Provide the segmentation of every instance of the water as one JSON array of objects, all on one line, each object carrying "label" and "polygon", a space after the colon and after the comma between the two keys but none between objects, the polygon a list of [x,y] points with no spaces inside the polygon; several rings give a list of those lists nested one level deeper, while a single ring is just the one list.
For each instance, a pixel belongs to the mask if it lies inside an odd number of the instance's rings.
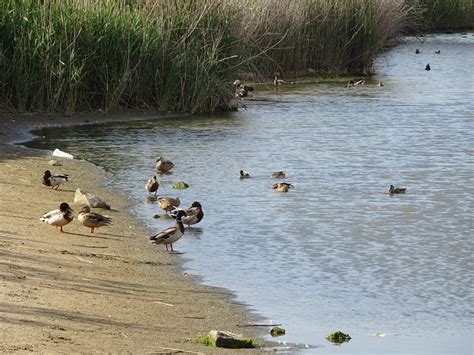
[{"label": "water", "polygon": [[[133,212],[153,230],[159,231],[173,223],[150,218],[159,211],[157,204],[145,204],[144,182],[154,171],[154,161],[161,154],[177,163],[173,174],[160,177],[160,195],[180,196],[184,206],[196,200],[204,205],[205,219],[174,246],[184,254],[186,270],[202,276],[204,283],[229,288],[241,300],[274,323],[282,323],[288,334],[277,339],[316,346],[305,353],[378,354],[471,354],[473,344],[473,189],[474,35],[463,36],[456,34],[413,39],[381,56],[376,63],[377,78],[386,85],[381,89],[372,82],[360,87],[348,88],[341,85],[289,85],[276,90],[259,87],[245,110],[233,114],[108,125],[43,130],[31,145],[48,149],[59,148],[103,166],[114,174],[110,186],[129,195],[135,203]],[[285,195],[272,190],[271,171],[284,170],[296,187]],[[339,347],[330,345],[323,337],[333,330],[341,330],[353,336],[351,341]],[[409,187],[406,195],[388,196],[387,191],[390,184]],[[187,190],[172,190],[169,184],[183,180],[192,186]],[[241,181],[237,178],[240,169],[248,170],[253,178]],[[384,333],[385,337],[375,337],[374,333]],[[428,62],[432,71],[423,70]]]}]

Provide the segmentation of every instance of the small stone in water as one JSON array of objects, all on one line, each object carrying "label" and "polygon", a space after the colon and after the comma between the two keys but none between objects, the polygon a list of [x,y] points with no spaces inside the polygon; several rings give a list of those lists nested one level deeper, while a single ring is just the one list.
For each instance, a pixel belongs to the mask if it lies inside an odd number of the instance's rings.
[{"label": "small stone in water", "polygon": [[280,336],[285,334],[286,333],[285,329],[275,326],[270,331],[270,335],[274,337],[276,336]]},{"label": "small stone in water", "polygon": [[336,344],[340,344],[344,342],[347,342],[351,340],[351,336],[350,338],[349,334],[346,334],[340,331],[338,331],[330,334],[325,337],[327,340]]}]

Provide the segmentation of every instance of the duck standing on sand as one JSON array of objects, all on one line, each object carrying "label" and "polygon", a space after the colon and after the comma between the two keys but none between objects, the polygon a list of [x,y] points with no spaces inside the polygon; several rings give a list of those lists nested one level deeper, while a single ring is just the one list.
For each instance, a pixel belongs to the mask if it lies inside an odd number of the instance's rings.
[{"label": "duck standing on sand", "polygon": [[188,226],[193,225],[198,223],[203,219],[204,215],[201,204],[198,202],[193,202],[189,208],[185,209],[176,209],[172,211],[171,211],[170,215],[175,219],[178,213],[178,212],[182,211],[186,214],[181,218],[182,222]]},{"label": "duck standing on sand", "polygon": [[49,170],[45,170],[43,177],[43,182],[42,180],[43,185],[50,187],[55,190],[57,190],[61,184],[68,182],[69,178],[70,177],[66,174],[60,175],[56,175],[52,174]]},{"label": "duck standing on sand", "polygon": [[59,232],[64,232],[62,227],[66,225],[72,221],[74,217],[73,211],[66,201],[60,204],[59,209],[54,210],[47,213],[43,215],[39,220],[43,222],[55,226],[57,231],[59,226]]},{"label": "duck standing on sand", "polygon": [[282,182],[284,183],[277,183],[273,184],[272,189],[274,189],[279,192],[288,192],[290,188],[291,188],[295,187],[290,183]]},{"label": "duck standing on sand", "polygon": [[394,185],[390,185],[389,190],[389,194],[393,194],[406,193],[407,189],[407,188],[394,187]]},{"label": "duck standing on sand", "polygon": [[151,177],[153,178],[148,179],[148,180],[145,185],[145,187],[149,194],[152,193],[154,193],[155,198],[156,197],[159,186],[156,176]]},{"label": "duck standing on sand", "polygon": [[161,156],[157,159],[156,164],[156,170],[159,172],[167,172],[171,170],[174,166],[174,163],[168,160],[166,160],[162,157]]},{"label": "duck standing on sand", "polygon": [[250,174],[248,172],[241,170],[240,169],[240,174],[239,178],[241,179],[250,178]]},{"label": "duck standing on sand", "polygon": [[183,236],[184,232],[184,227],[182,219],[185,215],[185,211],[179,210],[176,215],[176,222],[175,227],[171,227],[166,229],[155,235],[150,237],[150,241],[155,244],[165,244],[166,250],[169,251],[168,246],[169,244],[171,248],[171,252],[173,252],[173,244]]},{"label": "duck standing on sand", "polygon": [[110,217],[101,215],[97,213],[91,212],[90,207],[88,206],[84,206],[78,215],[78,219],[81,224],[91,229],[89,233],[94,233],[94,229],[104,226],[108,226],[112,224],[112,221]]},{"label": "duck standing on sand", "polygon": [[164,197],[162,197],[158,199],[158,201],[160,208],[166,212],[167,214],[173,210],[180,206],[180,199],[178,198]]}]

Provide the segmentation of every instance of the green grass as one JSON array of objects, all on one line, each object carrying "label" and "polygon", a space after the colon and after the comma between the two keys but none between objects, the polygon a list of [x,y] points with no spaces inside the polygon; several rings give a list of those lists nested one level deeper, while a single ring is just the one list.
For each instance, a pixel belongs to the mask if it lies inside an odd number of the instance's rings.
[{"label": "green grass", "polygon": [[403,0],[384,1],[372,0],[304,0],[290,1],[268,0],[0,0],[0,107],[9,111],[75,112],[101,109],[105,111],[131,109],[143,109],[161,112],[208,112],[231,109],[233,105],[233,90],[230,84],[237,77],[259,80],[271,78],[277,70],[284,76],[308,73],[309,68],[320,74],[371,74],[373,58],[386,46],[387,42],[403,33],[412,19],[414,6]]}]

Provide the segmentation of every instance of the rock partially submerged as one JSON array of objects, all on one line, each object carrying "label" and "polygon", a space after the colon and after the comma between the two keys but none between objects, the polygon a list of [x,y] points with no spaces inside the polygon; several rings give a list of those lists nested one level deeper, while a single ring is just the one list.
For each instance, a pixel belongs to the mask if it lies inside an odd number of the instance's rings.
[{"label": "rock partially submerged", "polygon": [[217,347],[237,349],[240,348],[251,348],[255,347],[253,339],[246,338],[241,334],[236,334],[231,332],[225,331],[211,330],[208,335],[208,339]]},{"label": "rock partially submerged", "polygon": [[189,185],[187,183],[183,182],[178,182],[170,186],[174,189],[185,189],[189,188]]},{"label": "rock partially submerged", "polygon": [[76,204],[78,204],[84,206],[88,206],[92,208],[97,208],[110,209],[111,207],[103,200],[97,196],[91,193],[85,191],[81,191],[78,187],[75,193],[74,202]]},{"label": "rock partially submerged", "polygon": [[346,334],[340,331],[336,331],[336,332],[331,333],[325,337],[327,340],[336,344],[341,344],[345,342],[349,342],[351,339],[352,338],[348,335],[350,334]]},{"label": "rock partially submerged", "polygon": [[270,335],[274,337],[284,335],[286,333],[285,329],[275,326],[270,331]]}]

